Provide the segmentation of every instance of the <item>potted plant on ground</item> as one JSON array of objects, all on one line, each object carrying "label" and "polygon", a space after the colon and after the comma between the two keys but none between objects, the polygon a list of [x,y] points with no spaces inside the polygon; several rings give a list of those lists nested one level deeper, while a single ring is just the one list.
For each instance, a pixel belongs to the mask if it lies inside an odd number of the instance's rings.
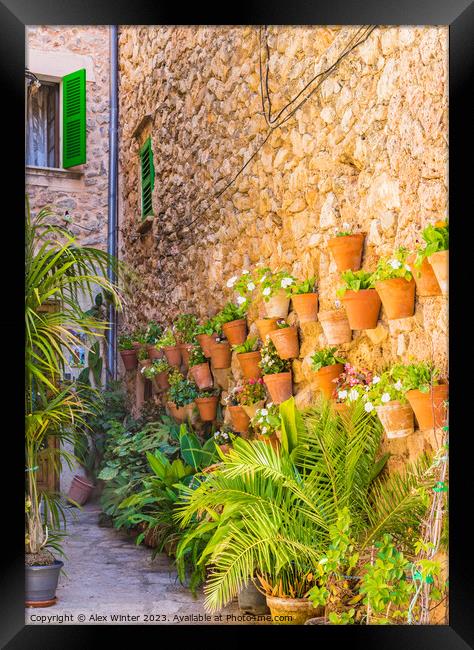
[{"label": "potted plant on ground", "polygon": [[378,376],[374,376],[370,385],[363,398],[365,402],[365,409],[371,412],[374,406],[377,414],[384,428],[388,439],[394,439],[408,436],[414,432],[414,416],[413,409],[406,399],[401,380],[394,381],[389,371],[387,371]]},{"label": "potted plant on ground", "polygon": [[252,431],[258,439],[262,440],[268,444],[270,444],[276,449],[278,449],[280,444],[281,421],[279,407],[273,403],[269,403],[266,407],[264,406],[256,410],[251,419],[250,424]]},{"label": "potted plant on ground", "polygon": [[337,233],[336,236],[328,241],[328,246],[332,253],[338,270],[341,273],[347,270],[356,271],[360,269],[361,265],[363,246],[365,237],[365,233],[359,233],[353,234],[349,229],[349,224],[344,224],[345,230]]},{"label": "potted plant on ground", "polygon": [[125,370],[134,370],[137,366],[137,359],[136,350],[134,349],[131,337],[128,335],[124,334],[118,337],[118,347],[122,360],[124,364]]},{"label": "potted plant on ground", "polygon": [[292,286],[291,293],[291,300],[298,317],[300,325],[305,323],[317,321],[318,303],[318,295],[316,292],[316,277],[309,278]]},{"label": "potted plant on ground", "polygon": [[278,404],[288,399],[292,396],[293,392],[292,385],[292,377],[289,360],[285,360],[280,358],[272,341],[268,339],[261,352],[262,358],[260,364],[263,374],[263,379],[268,390],[273,403]]},{"label": "potted plant on ground", "polygon": [[216,420],[217,414],[217,409],[219,397],[219,389],[209,389],[205,390],[201,390],[195,400],[202,421],[207,422]]},{"label": "potted plant on ground", "polygon": [[149,359],[162,358],[163,354],[161,350],[155,346],[156,344],[162,334],[162,329],[161,325],[156,322],[152,320],[148,324],[147,328],[145,332],[145,340],[146,346],[148,353]]},{"label": "potted plant on ground", "polygon": [[178,422],[183,422],[190,413],[192,409],[195,400],[198,395],[198,389],[195,383],[189,380],[185,379],[181,372],[176,369],[170,373],[169,380],[170,388],[168,392],[168,407],[174,419]]},{"label": "potted plant on ground", "polygon": [[279,328],[269,333],[270,338],[275,346],[277,352],[281,359],[289,359],[299,357],[299,349],[298,332],[296,327],[291,327],[283,320],[279,320],[277,324]]},{"label": "potted plant on ground", "polygon": [[237,392],[237,398],[238,402],[242,407],[250,419],[254,416],[256,411],[264,406],[266,395],[265,385],[262,378],[252,379],[245,380]]},{"label": "potted plant on ground", "polygon": [[[344,309],[337,308],[325,311],[320,311],[318,315],[318,319],[321,324],[328,345],[339,345],[350,342],[352,339],[352,332],[346,312]],[[336,300],[336,304],[340,306],[340,302]]]},{"label": "potted plant on ground", "polygon": [[181,351],[177,344],[175,336],[173,333],[171,328],[167,328],[155,344],[157,349],[162,349],[164,352],[169,364],[174,367],[180,368],[182,360],[182,356]]},{"label": "potted plant on ground", "polygon": [[195,345],[191,351],[189,357],[189,373],[195,382],[199,389],[211,388],[213,385],[213,378],[206,358],[200,345]]},{"label": "potted plant on ground", "polygon": [[242,388],[241,386],[235,386],[228,394],[224,401],[229,413],[233,429],[244,437],[247,437],[250,419],[239,402],[238,395]]},{"label": "potted plant on ground", "polygon": [[233,351],[237,354],[237,358],[239,362],[243,375],[247,379],[256,379],[261,377],[261,370],[259,365],[261,358],[260,350],[257,350],[257,337],[250,337],[242,344],[233,346]]},{"label": "potted plant on ground", "polygon": [[393,366],[390,372],[392,377],[405,394],[415,414],[420,430],[426,430],[444,426],[446,422],[447,412],[448,384],[440,381],[439,372],[430,361],[406,365],[400,364]]},{"label": "potted plant on ground", "polygon": [[373,274],[364,270],[355,271],[349,270],[340,274],[344,283],[338,290],[337,295],[341,298],[345,308],[350,326],[352,330],[376,329],[381,305],[381,299],[374,286]]},{"label": "potted plant on ground", "polygon": [[230,345],[240,345],[245,341],[247,334],[247,323],[245,318],[247,310],[247,304],[245,301],[242,305],[238,306],[231,302],[228,302],[222,310],[215,317],[216,321],[221,325],[223,334],[228,340]]},{"label": "potted plant on ground", "polygon": [[447,295],[448,291],[448,266],[449,244],[449,226],[447,221],[438,221],[433,225],[429,225],[423,230],[422,237],[426,243],[423,249],[418,251],[415,263],[415,268],[421,268],[426,259],[431,266],[443,295]]},{"label": "potted plant on ground", "polygon": [[231,367],[232,353],[229,342],[222,336],[218,336],[215,341],[211,344],[211,362],[214,369],[226,369]]},{"label": "potted plant on ground", "polygon": [[177,344],[181,352],[183,366],[187,370],[189,367],[189,355],[191,351],[196,343],[196,330],[198,325],[198,321],[197,317],[191,314],[181,314],[172,327],[176,333]]},{"label": "potted plant on ground", "polygon": [[221,326],[214,317],[206,320],[202,325],[197,326],[196,331],[196,337],[197,341],[201,347],[204,355],[207,359],[211,357],[211,346],[221,331]]},{"label": "potted plant on ground", "polygon": [[138,364],[142,367],[151,365],[152,362],[148,355],[148,352],[145,346],[137,350],[136,354],[138,362]]},{"label": "potted plant on ground", "polygon": [[335,355],[337,348],[333,347],[323,349],[314,353],[311,358],[312,368],[316,375],[317,383],[319,389],[326,399],[330,399],[334,397],[335,386],[335,382],[344,370],[345,360]]},{"label": "potted plant on ground", "polygon": [[411,317],[414,313],[415,305],[415,282],[411,273],[410,268],[406,262],[408,254],[407,248],[399,247],[392,258],[382,258],[379,262],[373,278],[375,288],[380,297],[388,319],[389,320]]},{"label": "potted plant on ground", "polygon": [[258,269],[256,277],[256,284],[263,299],[267,318],[279,318],[284,319],[287,317],[289,308],[291,286],[295,284],[295,278],[285,271],[272,272],[270,268],[266,267]]}]

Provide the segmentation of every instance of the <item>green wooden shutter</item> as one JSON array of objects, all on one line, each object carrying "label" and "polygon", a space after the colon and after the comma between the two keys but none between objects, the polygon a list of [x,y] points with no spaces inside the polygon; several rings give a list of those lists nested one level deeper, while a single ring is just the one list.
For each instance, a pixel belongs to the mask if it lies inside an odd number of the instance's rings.
[{"label": "green wooden shutter", "polygon": [[142,219],[153,215],[152,200],[152,191],[154,187],[154,181],[155,175],[153,161],[153,154],[151,146],[151,138],[148,138],[141,148],[140,151],[141,173],[142,214]]},{"label": "green wooden shutter", "polygon": [[63,114],[62,118],[63,122],[63,159],[62,164],[65,169],[77,165],[82,164],[86,162],[86,69],[81,69],[62,77],[63,99]]}]

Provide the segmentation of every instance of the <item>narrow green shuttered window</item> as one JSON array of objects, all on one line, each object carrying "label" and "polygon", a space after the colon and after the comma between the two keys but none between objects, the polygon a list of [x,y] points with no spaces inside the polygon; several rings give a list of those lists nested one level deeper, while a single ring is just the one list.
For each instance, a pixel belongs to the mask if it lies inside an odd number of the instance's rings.
[{"label": "narrow green shuttered window", "polygon": [[63,157],[62,166],[66,168],[85,163],[86,161],[86,69],[81,69],[62,77],[63,99],[63,114],[62,118],[63,124]]},{"label": "narrow green shuttered window", "polygon": [[153,162],[153,154],[151,144],[151,138],[148,138],[143,145],[140,150],[141,176],[141,184],[142,206],[141,215],[142,213],[142,220],[149,216],[153,216],[152,197],[152,193],[154,185],[155,172]]}]

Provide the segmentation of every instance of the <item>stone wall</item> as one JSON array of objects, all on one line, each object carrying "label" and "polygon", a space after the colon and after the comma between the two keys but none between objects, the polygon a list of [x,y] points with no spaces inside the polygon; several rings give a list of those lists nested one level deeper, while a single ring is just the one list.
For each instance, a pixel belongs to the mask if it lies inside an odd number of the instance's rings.
[{"label": "stone wall", "polygon": [[[259,30],[255,27],[122,27],[119,41],[120,83],[121,255],[138,274],[139,284],[131,298],[122,326],[130,329],[152,318],[170,323],[181,312],[193,312],[202,317],[213,315],[232,295],[225,280],[260,263],[275,269],[284,267],[299,279],[318,274],[320,310],[333,307],[340,278],[326,243],[347,221],[354,230],[367,233],[362,267],[372,270],[380,257],[403,245],[413,249],[423,227],[447,215],[447,56],[448,30],[444,27],[378,27],[363,44],[349,54],[291,119],[270,133],[262,111],[259,69]],[[414,317],[388,323],[382,310],[378,330],[354,333],[353,342],[341,347],[350,363],[379,370],[392,363],[432,358],[444,373],[447,369],[447,303],[444,297],[418,298]],[[269,86],[273,119],[315,74],[333,64],[359,28],[280,27],[269,29]],[[139,145],[150,134],[152,138],[156,179],[153,199],[156,217],[149,232],[140,233]],[[318,322],[301,330],[301,358],[292,364],[299,403],[312,400],[311,372],[306,362],[313,351],[327,345]],[[223,189],[268,135],[265,144],[220,199],[215,194]],[[414,454],[424,447],[428,437],[409,442]],[[407,455],[407,443],[399,443],[398,460]],[[254,304],[248,320],[252,322],[260,307]]]},{"label": "stone wall", "polygon": [[[86,75],[87,145],[87,164],[64,170],[53,171],[35,168],[26,168],[26,191],[29,196],[31,208],[34,212],[47,205],[51,206],[60,219],[68,211],[73,221],[70,227],[73,233],[82,244],[105,248],[107,237],[108,171],[109,76],[109,26],[28,26],[26,30],[27,50],[56,55],[56,62],[48,56],[42,58],[44,68],[40,69],[30,66],[31,71],[39,75],[50,73],[65,67],[65,60],[73,70],[84,66],[84,61],[91,63]],[[72,55],[77,55],[77,65],[75,59]]]}]

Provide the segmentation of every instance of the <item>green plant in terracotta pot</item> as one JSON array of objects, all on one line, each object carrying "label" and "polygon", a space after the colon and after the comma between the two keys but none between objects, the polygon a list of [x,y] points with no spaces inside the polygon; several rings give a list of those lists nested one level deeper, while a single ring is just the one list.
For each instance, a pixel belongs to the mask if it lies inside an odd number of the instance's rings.
[{"label": "green plant in terracotta pot", "polygon": [[317,285],[316,276],[296,283],[291,287],[291,298],[293,306],[298,316],[300,325],[305,323],[317,321],[318,303],[318,295],[316,291]]},{"label": "green plant in terracotta pot", "polygon": [[118,347],[124,366],[126,370],[132,370],[136,368],[137,364],[137,357],[136,353],[131,336],[127,334],[124,334],[118,337]]},{"label": "green plant in terracotta pot", "polygon": [[185,378],[179,370],[173,369],[168,378],[170,386],[168,393],[168,406],[174,419],[179,422],[183,422],[190,413],[193,404],[199,393],[198,389],[195,383]]},{"label": "green plant in terracotta pot", "polygon": [[156,359],[148,366],[141,367],[141,374],[147,379],[154,381],[156,388],[161,391],[167,390],[169,389],[168,374],[170,372],[171,368],[166,359]]},{"label": "green plant in terracotta pot", "polygon": [[228,341],[230,345],[240,345],[245,341],[247,334],[247,324],[246,320],[247,306],[247,301],[242,298],[242,304],[237,305],[229,301],[222,310],[216,315],[215,319],[221,326],[223,334]]},{"label": "green plant in terracotta pot", "polygon": [[268,338],[261,351],[261,360],[260,365],[263,374],[263,378],[271,397],[272,401],[277,404],[287,400],[293,394],[292,385],[292,378],[290,361],[286,359],[281,359],[276,350],[274,343]]},{"label": "green plant in terracotta pot", "polygon": [[354,271],[348,270],[340,274],[344,284],[337,289],[337,294],[342,300],[346,312],[350,327],[353,330],[375,329],[377,325],[381,304],[381,300],[377,292],[374,287],[374,282],[373,273],[363,270]]},{"label": "green plant in terracotta pot", "polygon": [[208,362],[200,345],[195,345],[191,351],[189,357],[189,373],[197,385],[199,389],[209,388],[213,386],[213,379]]},{"label": "green plant in terracotta pot", "polygon": [[142,347],[147,345],[146,327],[139,327],[133,331],[131,335],[133,347],[137,350]]},{"label": "green plant in terracotta pot", "polygon": [[345,359],[335,355],[338,348],[333,347],[320,350],[314,353],[311,358],[313,371],[315,372],[319,389],[326,399],[332,399],[335,395],[335,383],[344,370]]},{"label": "green plant in terracotta pot", "polygon": [[163,350],[167,359],[169,364],[174,367],[179,368],[181,365],[182,358],[181,351],[177,343],[176,338],[171,328],[167,328],[162,335],[156,342],[155,347],[158,349]]},{"label": "green plant in terracotta pot", "polygon": [[291,288],[296,282],[295,278],[290,274],[284,270],[274,272],[268,267],[263,267],[258,269],[256,276],[256,281],[257,289],[264,302],[266,314],[267,318],[280,318],[285,319],[288,314],[291,292]]},{"label": "green plant in terracotta pot", "polygon": [[181,314],[173,325],[173,330],[175,333],[177,345],[181,351],[182,362],[186,370],[189,366],[189,355],[195,344],[197,344],[196,335],[196,330],[198,326],[198,320],[196,316],[192,314]]},{"label": "green plant in terracotta pot", "polygon": [[244,381],[237,395],[238,402],[250,418],[254,416],[256,411],[264,405],[266,397],[266,392],[264,382],[262,378],[250,379]]},{"label": "green plant in terracotta pot", "polygon": [[279,406],[270,402],[265,406],[256,409],[250,421],[251,432],[259,439],[271,444],[274,448],[278,448],[280,443],[281,429],[282,425]]},{"label": "green plant in terracotta pot", "polygon": [[209,359],[211,356],[211,347],[222,330],[221,324],[214,317],[207,319],[203,324],[196,326],[196,338],[203,351],[204,356]]},{"label": "green plant in terracotta pot", "polygon": [[425,260],[430,264],[443,294],[447,296],[448,290],[448,266],[449,244],[449,225],[447,221],[438,221],[433,225],[429,225],[423,230],[422,235],[426,245],[418,250],[414,264],[417,269],[421,269]]},{"label": "green plant in terracotta pot", "polygon": [[277,320],[277,329],[273,330],[269,333],[269,336],[274,345],[280,358],[287,359],[297,358],[299,355],[299,348],[298,331],[296,327],[290,327],[288,323],[282,319]]},{"label": "green plant in terracotta pot", "polygon": [[413,316],[415,307],[415,283],[409,266],[407,260],[409,251],[404,247],[399,247],[391,257],[380,259],[373,277],[375,288],[380,297],[389,320],[404,318]]},{"label": "green plant in terracotta pot", "polygon": [[261,354],[258,349],[258,341],[257,337],[248,337],[242,344],[233,346],[232,350],[236,353],[243,375],[247,379],[256,379],[261,377],[261,369],[259,365],[261,358]]},{"label": "green plant in terracotta pot", "polygon": [[211,389],[201,390],[195,400],[202,422],[211,422],[216,420],[220,389]]}]

